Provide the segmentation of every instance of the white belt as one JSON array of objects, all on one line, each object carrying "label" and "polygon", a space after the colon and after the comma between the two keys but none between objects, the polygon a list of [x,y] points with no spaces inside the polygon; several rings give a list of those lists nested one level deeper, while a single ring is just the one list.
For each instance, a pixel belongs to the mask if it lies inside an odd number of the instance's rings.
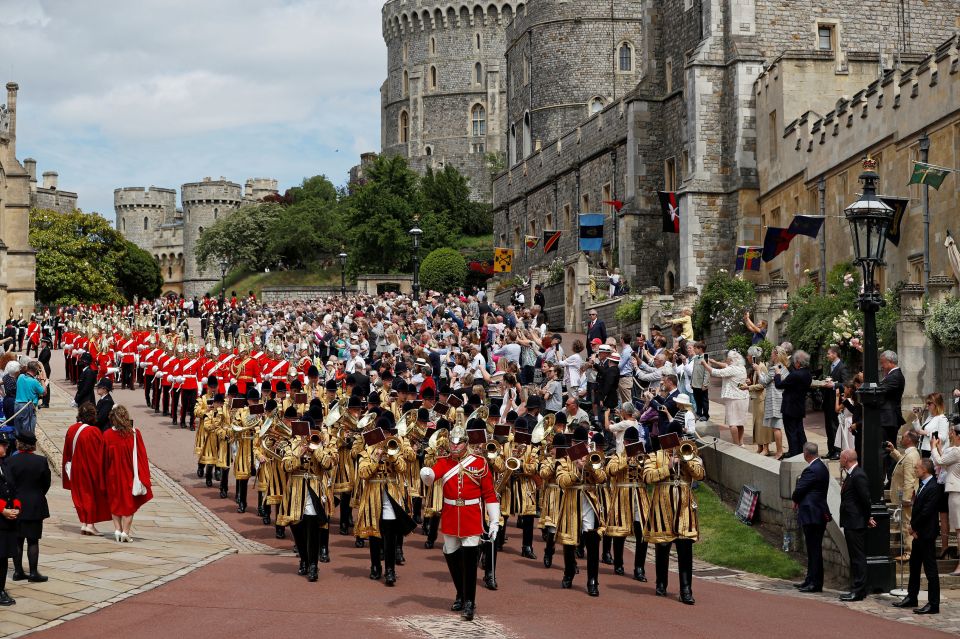
[{"label": "white belt", "polygon": [[444,498],[443,502],[445,505],[458,506],[462,506],[477,505],[482,501],[478,498],[468,499],[467,500],[459,499],[455,500]]}]

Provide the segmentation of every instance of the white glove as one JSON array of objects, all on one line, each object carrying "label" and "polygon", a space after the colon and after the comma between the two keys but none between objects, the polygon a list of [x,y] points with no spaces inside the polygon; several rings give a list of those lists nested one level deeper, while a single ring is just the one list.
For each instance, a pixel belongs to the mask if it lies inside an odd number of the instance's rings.
[{"label": "white glove", "polygon": [[269,381],[273,379],[273,375],[271,374],[267,374],[263,376],[263,378],[265,381]]},{"label": "white glove", "polygon": [[490,539],[494,539],[498,532],[500,526],[499,522],[500,516],[500,506],[499,502],[491,502],[485,504],[486,512],[488,520],[488,534]]},{"label": "white glove", "polygon": [[173,375],[169,374],[168,374],[166,378],[166,380],[168,384],[172,384],[174,380],[174,379]]},{"label": "white glove", "polygon": [[152,369],[152,373],[155,374],[159,371],[158,366],[153,366]]},{"label": "white glove", "polygon": [[420,476],[422,483],[426,486],[430,486],[434,483],[436,478],[433,469],[429,467],[425,467],[420,470]]},{"label": "white glove", "polygon": [[148,347],[145,344],[141,344],[137,346],[137,350],[144,350]]},{"label": "white glove", "polygon": [[145,363],[140,363],[139,366],[139,368],[144,369],[146,368],[147,364]]}]

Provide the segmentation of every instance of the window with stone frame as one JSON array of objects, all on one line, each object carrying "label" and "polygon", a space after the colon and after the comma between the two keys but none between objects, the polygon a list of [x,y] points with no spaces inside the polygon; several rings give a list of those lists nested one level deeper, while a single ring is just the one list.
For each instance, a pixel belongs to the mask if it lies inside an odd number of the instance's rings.
[{"label": "window with stone frame", "polygon": [[835,35],[835,25],[831,24],[825,24],[821,23],[817,25],[817,50],[827,52],[835,51],[836,46]]},{"label": "window with stone frame", "polygon": [[476,154],[481,154],[485,153],[485,142],[475,142],[471,144],[471,153]]},{"label": "window with stone frame", "polygon": [[427,145],[424,150],[427,157],[432,156],[433,152],[433,148],[431,146]]},{"label": "window with stone frame", "polygon": [[436,55],[436,41],[435,37],[431,37],[430,40],[430,54],[432,55]]},{"label": "window with stone frame", "polygon": [[481,51],[481,36],[480,32],[475,34],[474,43],[474,47],[477,52]]},{"label": "window with stone frame", "polygon": [[617,68],[620,73],[628,73],[634,71],[634,49],[631,43],[627,42],[623,42],[618,46],[617,53]]},{"label": "window with stone frame", "polygon": [[676,162],[675,158],[671,157],[666,159],[664,162],[664,190],[668,192],[675,192],[677,188],[677,177]]},{"label": "window with stone frame", "polygon": [[571,204],[567,203],[563,205],[564,225],[564,230],[571,231],[575,228],[572,209]]},{"label": "window with stone frame", "polygon": [[532,125],[530,113],[526,112],[524,115],[522,132],[523,158],[526,158],[530,156],[532,152],[532,133],[531,131]]},{"label": "window with stone frame", "polygon": [[667,94],[672,93],[673,89],[673,63],[672,58],[667,58],[665,62],[664,72],[665,86],[665,91]]},{"label": "window with stone frame", "polygon": [[524,55],[523,62],[523,76],[522,78],[523,82],[523,86],[527,86],[529,84],[531,71],[530,66],[530,60]]},{"label": "window with stone frame", "polygon": [[608,182],[602,186],[602,195],[601,199],[602,205],[602,212],[605,216],[614,214],[614,207],[606,202],[612,201],[612,188],[611,183]]},{"label": "window with stone frame", "polygon": [[429,80],[431,89],[437,89],[438,85],[438,72],[436,66],[431,66],[429,72]]},{"label": "window with stone frame", "polygon": [[554,230],[555,227],[553,225],[554,217],[552,212],[548,212],[545,216],[544,221],[544,230]]},{"label": "window with stone frame", "polygon": [[401,50],[401,57],[403,62],[406,62],[408,58],[408,43],[404,42],[402,45]]},{"label": "window with stone frame", "polygon": [[483,75],[482,64],[478,61],[474,66],[474,83],[478,85],[483,85]]},{"label": "window with stone frame", "polygon": [[511,123],[508,140],[508,150],[509,162],[511,166],[517,163],[517,158],[516,125]]},{"label": "window with stone frame", "polygon": [[603,97],[598,96],[591,98],[588,108],[590,116],[601,111],[604,107],[604,102]]},{"label": "window with stone frame", "polygon": [[580,213],[585,214],[590,213],[590,197],[588,193],[581,194],[581,206]]},{"label": "window with stone frame", "polygon": [[515,226],[513,230],[513,241],[511,246],[518,249],[521,245],[521,234],[519,226]]},{"label": "window with stone frame", "polygon": [[149,224],[149,219],[148,217],[144,217],[143,220],[143,228],[144,230],[148,230]]},{"label": "window with stone frame", "polygon": [[923,253],[916,253],[911,255],[908,257],[909,269],[909,274],[910,278],[909,283],[914,284],[923,284],[924,264],[924,258]]},{"label": "window with stone frame", "polygon": [[408,71],[404,70],[402,74],[402,85],[401,89],[402,93],[402,97],[407,97],[409,93],[409,76]]},{"label": "window with stone frame", "polygon": [[773,161],[777,160],[779,143],[778,122],[778,115],[775,109],[768,114],[769,138],[769,145],[768,149],[769,155],[769,159]]},{"label": "window with stone frame", "polygon": [[398,129],[398,137],[399,143],[404,144],[408,143],[409,139],[409,116],[406,110],[402,110],[399,116]]},{"label": "window with stone frame", "polygon": [[485,108],[479,104],[473,106],[471,113],[471,131],[473,137],[480,137],[486,135],[486,119]]}]

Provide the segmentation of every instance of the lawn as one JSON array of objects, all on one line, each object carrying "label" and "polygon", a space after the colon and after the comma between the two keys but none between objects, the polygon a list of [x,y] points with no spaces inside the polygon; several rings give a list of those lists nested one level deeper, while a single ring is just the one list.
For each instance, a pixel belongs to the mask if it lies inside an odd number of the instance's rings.
[{"label": "lawn", "polygon": [[[274,271],[266,273],[233,272],[226,279],[226,292],[236,291],[240,297],[245,297],[251,289],[259,298],[263,287],[280,286],[312,286],[333,285],[338,286],[340,282],[340,269],[339,266],[326,269],[316,270],[296,270]],[[219,283],[211,292],[212,296],[219,294],[220,287]]]},{"label": "lawn", "polygon": [[700,541],[694,544],[694,554],[697,558],[717,565],[776,578],[789,579],[802,574],[802,567],[795,559],[768,543],[757,530],[740,522],[733,513],[708,486],[701,482],[695,492],[697,496],[701,532]]}]

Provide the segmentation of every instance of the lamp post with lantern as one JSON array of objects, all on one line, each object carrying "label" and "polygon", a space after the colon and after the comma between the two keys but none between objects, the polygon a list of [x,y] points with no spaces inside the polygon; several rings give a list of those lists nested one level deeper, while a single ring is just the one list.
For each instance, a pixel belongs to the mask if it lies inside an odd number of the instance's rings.
[{"label": "lamp post with lantern", "polygon": [[419,251],[421,239],[423,232],[418,225],[418,216],[414,216],[414,226],[409,232],[412,238],[413,254],[413,280],[412,287],[414,300],[418,300],[420,291],[419,272]]},{"label": "lamp post with lantern", "polygon": [[347,260],[347,255],[343,250],[339,253],[338,258],[341,268],[341,296],[344,297],[346,296],[345,271],[345,267]]}]

